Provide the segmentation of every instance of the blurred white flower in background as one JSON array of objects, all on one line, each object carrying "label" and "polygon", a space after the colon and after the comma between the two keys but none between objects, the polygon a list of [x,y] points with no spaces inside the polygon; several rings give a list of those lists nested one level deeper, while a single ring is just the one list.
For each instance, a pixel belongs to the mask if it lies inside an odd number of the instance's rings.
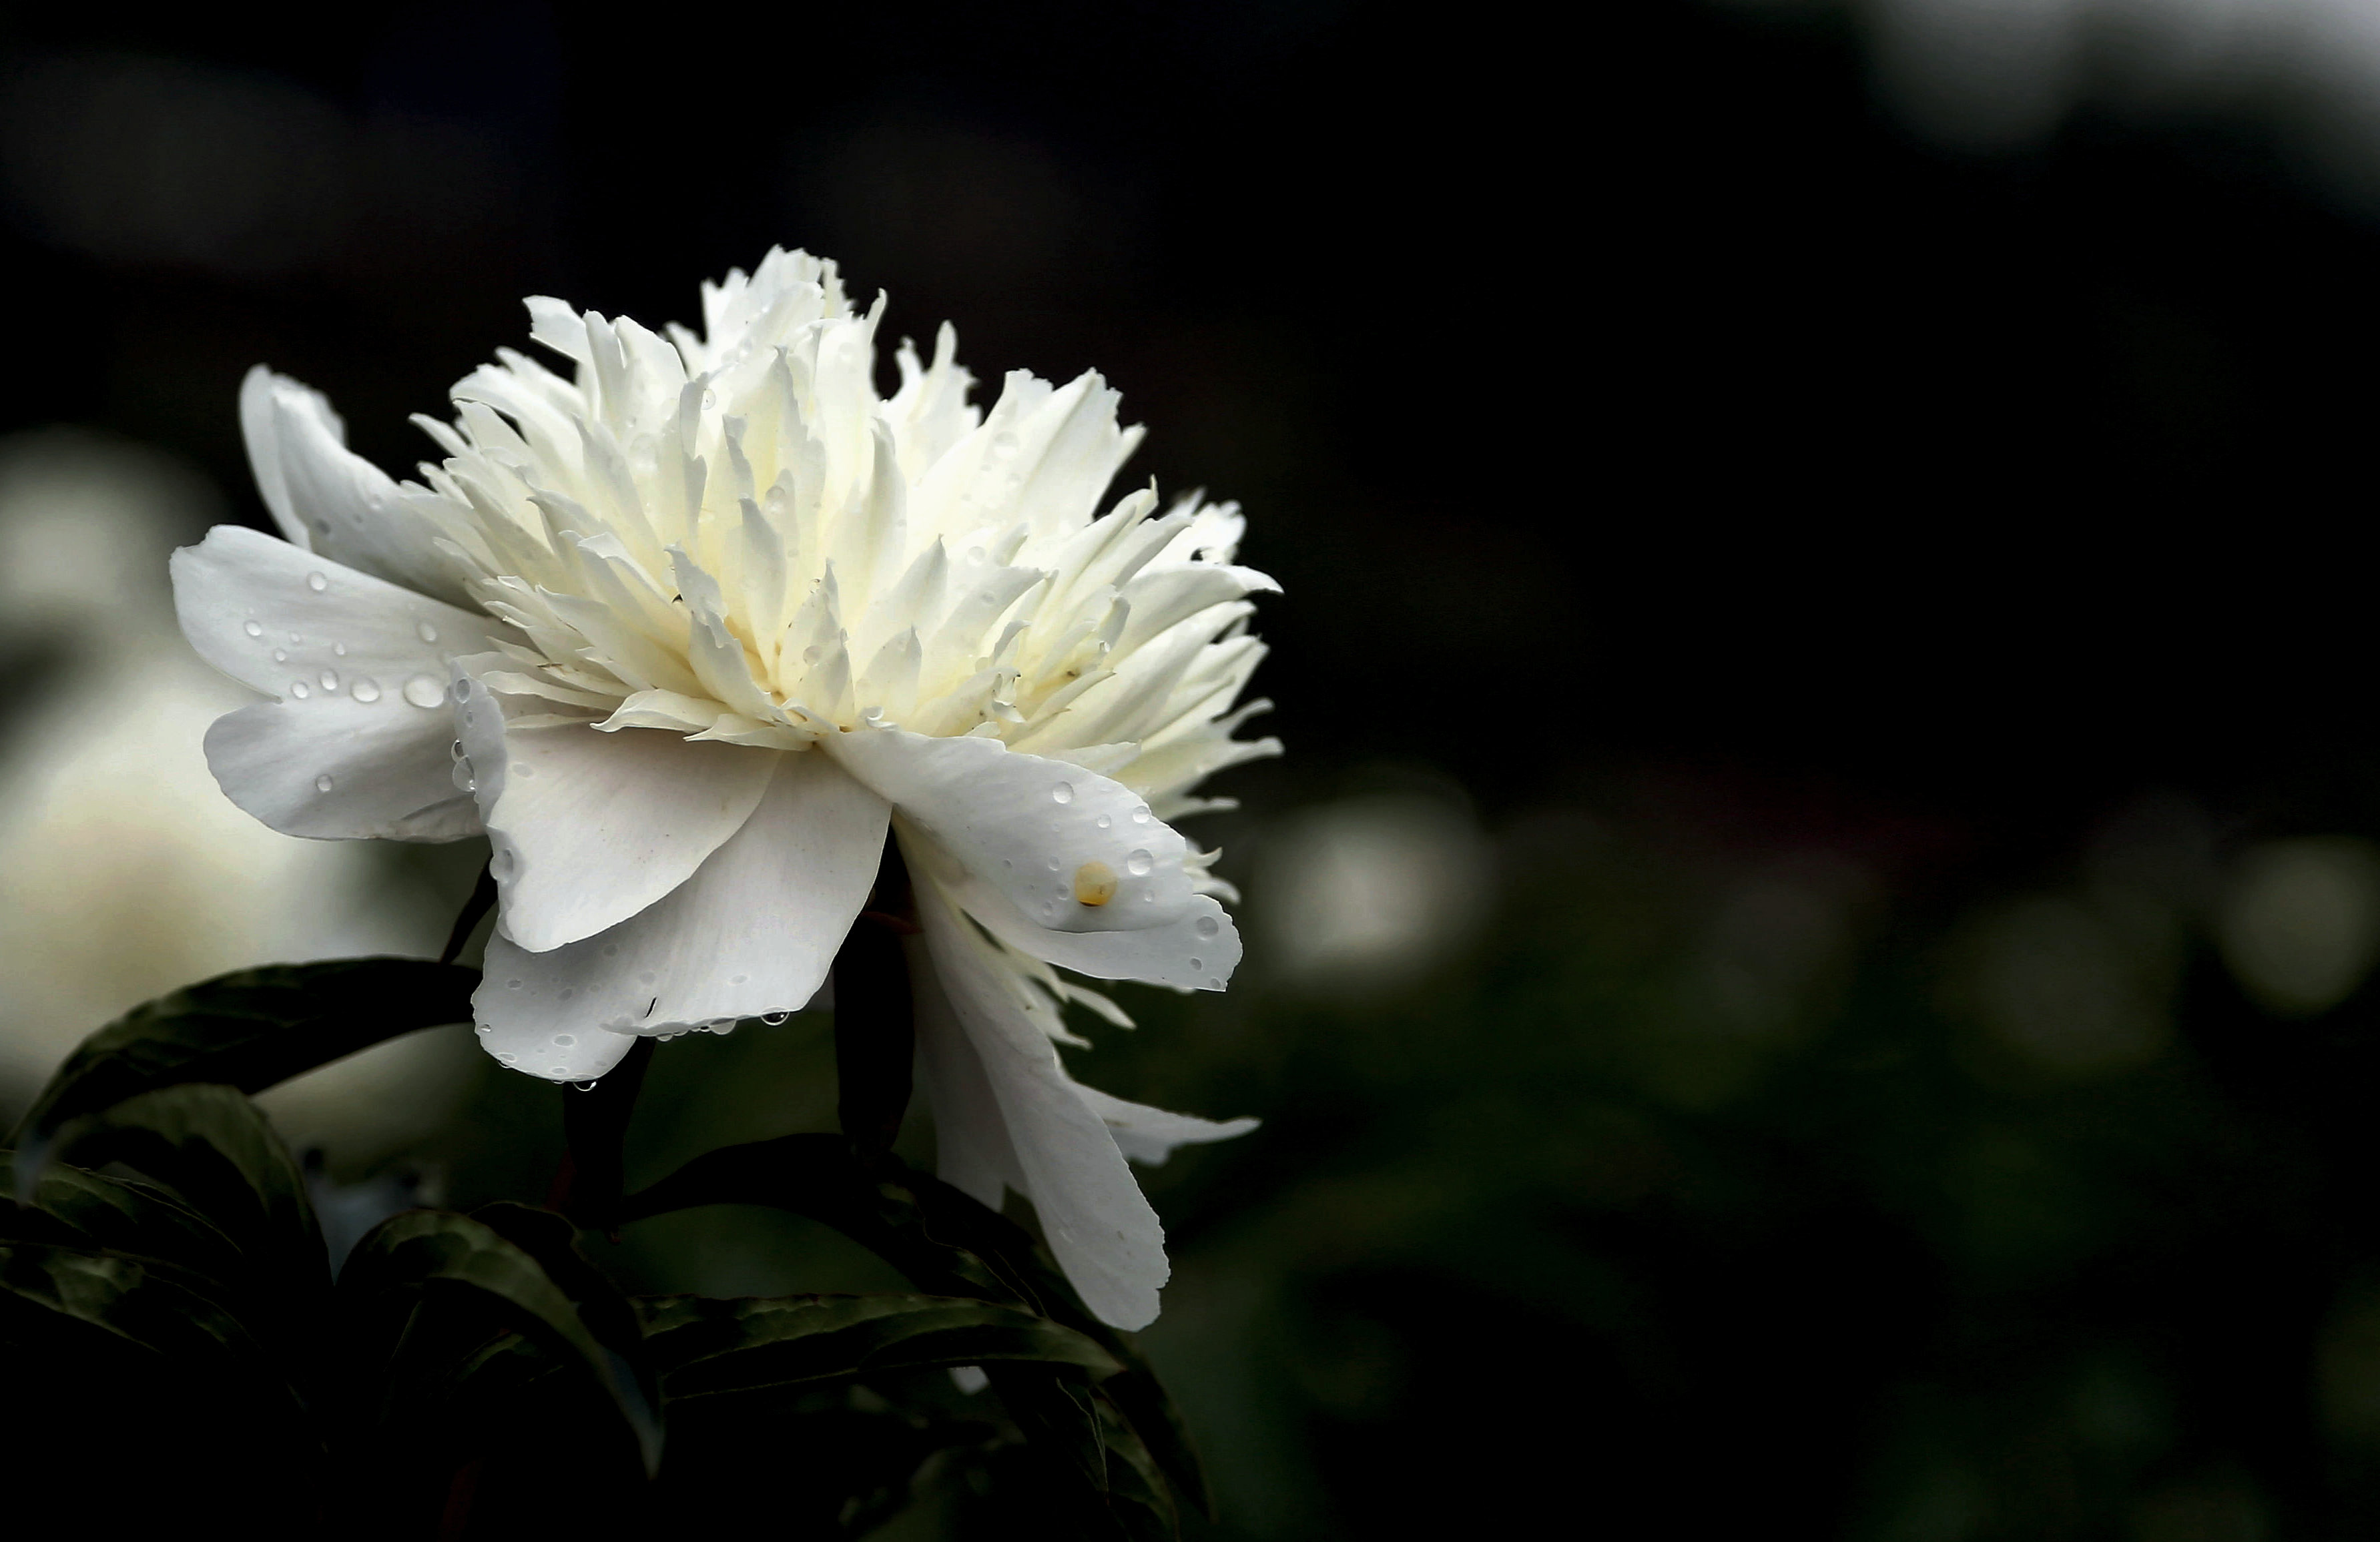
[{"label": "blurred white flower in background", "polygon": [[[254,964],[434,947],[436,924],[383,880],[389,868],[364,847],[285,840],[225,802],[200,748],[207,723],[246,698],[181,645],[164,569],[168,552],[221,514],[215,493],[196,472],[139,444],[59,429],[0,440],[0,650],[42,659],[36,688],[8,704],[0,724],[0,1105],[19,1109],[78,1040],[131,1005],[203,977]],[[324,1069],[266,1096],[266,1106],[293,1145],[322,1145],[336,1158],[366,1160],[437,1121],[471,1063],[466,1046],[417,1035]]]},{"label": "blurred white flower in background", "polygon": [[1390,794],[1352,797],[1303,809],[1266,831],[1257,864],[1256,891],[1265,930],[1267,967],[1293,986],[1321,993],[1360,995],[1398,988],[1429,970],[1468,943],[1482,917],[1491,870],[1488,846],[1469,809],[1450,798],[1418,794]]},{"label": "blurred white flower in background", "polygon": [[2309,1016],[2329,1010],[2354,994],[2380,958],[2380,853],[2360,839],[2333,836],[2274,841],[2251,848],[2233,869],[2217,917],[2217,936],[2225,959],[2246,992],[2266,1010],[2284,1016]]},{"label": "blurred white flower in background", "polygon": [[1913,131],[1938,146],[1970,153],[2022,151],[2044,143],[2081,109],[2090,107],[2121,115],[2226,114],[2260,119],[2277,127],[2342,193],[2365,202],[2380,200],[2380,7],[2366,0],[1734,0],[1747,10],[1848,10],[1863,29],[1878,94]]}]

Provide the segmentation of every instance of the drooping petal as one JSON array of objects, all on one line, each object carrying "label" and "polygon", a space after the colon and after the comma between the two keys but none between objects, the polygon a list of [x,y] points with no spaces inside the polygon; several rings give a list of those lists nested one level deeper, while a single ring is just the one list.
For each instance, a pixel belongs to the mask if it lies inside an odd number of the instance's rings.
[{"label": "drooping petal", "polygon": [[1002,968],[990,947],[930,881],[916,887],[919,917],[934,974],[981,1065],[1023,1179],[1055,1257],[1091,1310],[1104,1321],[1126,1329],[1143,1328],[1158,1315],[1158,1292],[1168,1277],[1162,1229],[1133,1177],[1114,1137],[1065,1072],[1043,1021],[1055,1010],[1026,983]]},{"label": "drooping petal", "polygon": [[775,756],[726,743],[692,743],[677,735],[643,728],[604,733],[586,722],[524,726],[548,715],[552,704],[538,697],[509,695],[468,681],[480,671],[468,667],[457,687],[475,698],[464,704],[462,735],[483,820],[496,846],[491,867],[500,884],[504,931],[519,947],[540,953],[587,939],[641,912],[680,885],[748,820],[771,782]]},{"label": "drooping petal", "polygon": [[1251,1116],[1219,1122],[1168,1111],[1118,1099],[1077,1083],[1077,1091],[1106,1125],[1126,1158],[1150,1165],[1161,1164],[1181,1145],[1210,1143],[1235,1137],[1256,1129],[1260,1122]]},{"label": "drooping petal", "polygon": [[251,529],[218,526],[197,546],[177,551],[171,561],[177,613],[186,636],[202,659],[243,684],[281,698],[219,719],[206,738],[210,764],[232,801],[276,830],[310,837],[448,841],[479,832],[478,812],[451,780],[448,747],[454,735],[446,700],[448,655],[486,650],[507,630],[487,617],[456,609]]},{"label": "drooping petal", "polygon": [[344,426],[324,397],[297,382],[257,367],[242,382],[241,418],[251,465],[268,506],[285,535],[322,556],[444,601],[461,601],[466,599],[455,565],[434,544],[436,531],[385,473],[346,448]]},{"label": "drooping petal", "polygon": [[929,952],[922,938],[909,941],[916,1036],[916,1072],[919,1088],[933,1114],[939,1177],[996,1211],[1001,1208],[1005,1188],[1026,1193],[1026,1180],[981,1057],[975,1050],[931,965]]},{"label": "drooping petal", "polygon": [[1190,912],[1195,894],[1184,865],[1187,844],[1121,784],[1079,768],[1014,751],[990,737],[937,738],[885,727],[832,735],[823,744],[854,775],[900,810],[905,821],[975,876],[998,889],[1023,915],[1043,928],[1069,931],[1135,930],[1167,926]]},{"label": "drooping petal", "polygon": [[1223,990],[1242,956],[1242,944],[1232,918],[1213,897],[1196,893],[1178,917],[1161,926],[1129,931],[1067,931],[1033,923],[997,887],[963,869],[939,851],[929,851],[920,858],[960,906],[1000,941],[1026,955],[1095,978],[1133,980],[1192,990]]},{"label": "drooping petal", "polygon": [[[525,1014],[497,1014],[492,1019],[484,1015],[478,1027],[482,1047],[504,1065],[557,1082],[583,1082],[598,1079],[617,1064],[634,1044],[637,1036],[583,1025],[573,1018],[552,1021]],[[490,993],[484,981],[475,1000],[475,1011],[485,1012],[483,1004]]]},{"label": "drooping petal", "polygon": [[[751,817],[674,892],[606,931],[550,951],[531,953],[500,930],[490,941],[475,1010],[478,1020],[532,1046],[604,1027],[622,1033],[663,1033],[805,1007],[817,993],[877,874],[888,820],[887,807],[821,755],[741,749],[736,753],[773,764],[773,775]],[[531,1058],[516,1061],[517,1068],[550,1076]]]}]

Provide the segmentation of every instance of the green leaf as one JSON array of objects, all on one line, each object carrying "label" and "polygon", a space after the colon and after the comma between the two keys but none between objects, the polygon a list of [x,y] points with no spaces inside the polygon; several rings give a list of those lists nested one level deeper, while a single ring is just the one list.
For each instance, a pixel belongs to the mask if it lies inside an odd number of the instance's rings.
[{"label": "green leaf", "polygon": [[1101,1384],[1100,1391],[1136,1435],[1142,1453],[1181,1495],[1211,1514],[1204,1476],[1176,1411],[1130,1335],[1101,1322],[1089,1311],[1049,1255],[1022,1228],[955,1189],[888,1156],[864,1171],[836,1136],[809,1134],[722,1148],[703,1155],[625,1203],[623,1217],[631,1220],[712,1203],[757,1204],[790,1210],[830,1225],[889,1261],[921,1290],[1020,1306],[1088,1337],[1123,1367]]},{"label": "green leaf", "polygon": [[0,1314],[48,1339],[61,1329],[91,1330],[172,1362],[210,1366],[258,1394],[267,1409],[300,1426],[306,1418],[304,1404],[247,1329],[203,1289],[203,1281],[160,1261],[89,1249],[30,1242],[0,1241]]},{"label": "green leaf", "polygon": [[473,969],[414,959],[368,958],[240,971],[198,984],[135,1009],[87,1038],[52,1078],[18,1127],[14,1142],[20,1158],[17,1174],[20,1200],[34,1182],[52,1141],[66,1123],[154,1088],[188,1082],[219,1082],[250,1093],[407,1031],[470,1020],[469,997],[480,977]]},{"label": "green leaf", "polygon": [[468,1293],[494,1307],[504,1321],[582,1368],[633,1435],[649,1475],[658,1466],[662,1431],[637,1364],[599,1340],[570,1294],[530,1253],[485,1221],[449,1212],[419,1210],[394,1216],[360,1241],[339,1278],[338,1291],[356,1321],[367,1323],[410,1300],[417,1307],[429,1294]]},{"label": "green leaf", "polygon": [[674,1401],[714,1395],[785,1390],[830,1380],[921,1368],[1022,1361],[1068,1365],[1102,1377],[1122,1369],[1113,1357],[1087,1337],[1024,1310],[964,1298],[893,1295],[799,1295],[724,1300],[697,1296],[646,1297],[638,1302],[665,1395]]},{"label": "green leaf", "polygon": [[[54,1160],[46,1165],[31,1200],[31,1208],[59,1223],[64,1230],[55,1239],[96,1249],[167,1261],[205,1278],[219,1281],[237,1277],[247,1267],[237,1245],[219,1229],[168,1191],[146,1183],[101,1173]],[[9,1170],[12,1153],[0,1152],[0,1190],[14,1191]]]},{"label": "green leaf", "polygon": [[234,1244],[257,1269],[278,1280],[290,1293],[328,1287],[330,1272],[322,1238],[298,1167],[262,1114],[248,1098],[228,1086],[195,1083],[157,1088],[68,1123],[50,1148],[54,1158],[76,1157],[85,1168],[121,1162],[165,1186]]}]

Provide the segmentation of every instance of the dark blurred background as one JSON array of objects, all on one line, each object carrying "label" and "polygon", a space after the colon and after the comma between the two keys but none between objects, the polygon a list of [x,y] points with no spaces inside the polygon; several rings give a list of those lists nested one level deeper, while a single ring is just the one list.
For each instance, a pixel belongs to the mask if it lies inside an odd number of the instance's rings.
[{"label": "dark blurred background", "polygon": [[[264,360],[331,394],[359,451],[399,471],[431,451],[407,421],[499,344],[522,346],[526,293],[659,322],[694,316],[697,283],[786,243],[836,257],[897,339],[953,321],[976,374],[1105,372],[1153,434],[1129,474],[1244,503],[1250,560],[1285,585],[1260,617],[1287,757],[1232,775],[1245,807],[1196,829],[1248,892],[1249,965],[1224,999],[1129,998],[1144,1026],[1071,1053],[1077,1075],[1116,1094],[1266,1126],[1148,1173],[1178,1269],[1150,1344],[1204,1442],[1230,1539],[1500,1534],[2212,1542],[2380,1535],[2380,729],[2371,713],[2367,517],[2380,333],[2380,14],[2328,0],[1918,0],[1623,3],[1569,15],[1293,0],[1171,6],[1111,3],[643,14],[507,5],[352,6],[296,27],[233,8],[11,7],[0,20],[0,263],[11,301],[0,388],[0,1114],[105,1014],[192,976],[271,957],[435,946],[478,854],[312,847],[250,828],[204,782],[195,734],[230,698],[174,650],[161,557],[215,517],[262,524],[234,422],[239,374]],[[273,1095],[286,1129],[329,1153],[334,1221],[413,1194],[536,1196],[559,1148],[551,1093],[486,1067],[464,1041],[404,1045]],[[708,1144],[831,1124],[823,1030],[805,1021],[665,1050],[636,1138],[647,1175]],[[711,1213],[633,1230],[613,1262],[652,1288],[774,1291],[870,1286],[868,1265],[788,1221]]]}]

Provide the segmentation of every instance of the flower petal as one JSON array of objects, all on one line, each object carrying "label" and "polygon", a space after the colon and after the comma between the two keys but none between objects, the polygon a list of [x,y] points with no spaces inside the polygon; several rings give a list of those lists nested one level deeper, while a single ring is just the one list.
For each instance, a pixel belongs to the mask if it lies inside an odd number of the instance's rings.
[{"label": "flower petal", "polygon": [[909,942],[917,1041],[916,1075],[933,1115],[938,1176],[994,1210],[1001,1208],[1004,1189],[1026,1193],[1026,1182],[988,1075],[931,965],[929,953],[922,939]]},{"label": "flower petal", "polygon": [[[637,1036],[588,1026],[574,1019],[547,1020],[535,1014],[511,1014],[480,1022],[478,1030],[482,1047],[506,1066],[557,1082],[595,1081],[617,1064],[634,1044]],[[491,992],[485,980],[475,997],[475,1010],[485,1014]]]},{"label": "flower petal", "polygon": [[241,385],[240,414],[252,469],[277,525],[292,541],[354,568],[451,601],[466,599],[453,564],[434,544],[435,530],[403,497],[395,480],[346,448],[344,426],[322,395],[260,367],[251,370]]},{"label": "flower petal", "polygon": [[511,719],[547,717],[551,702],[497,691],[470,678],[492,672],[475,660],[459,662],[457,690],[474,698],[462,707],[464,742],[484,821],[496,846],[491,868],[501,885],[503,927],[514,943],[539,953],[589,938],[638,914],[679,886],[747,822],[769,784],[777,752],[725,744],[690,742],[675,735],[642,728],[606,734],[585,722],[527,726]]},{"label": "flower petal", "polygon": [[[582,1037],[591,1030],[660,1034],[804,1007],[817,995],[845,933],[876,880],[888,818],[886,806],[820,754],[740,750],[773,766],[774,774],[749,819],[676,890],[632,917],[597,935],[549,951],[531,953],[500,931],[490,940],[475,1014],[512,1043],[547,1044],[556,1033]],[[516,1050],[516,1068],[547,1076],[533,1055]]]},{"label": "flower petal", "polygon": [[1032,923],[999,888],[960,868],[942,853],[929,850],[920,857],[965,911],[1003,943],[1027,955],[1095,978],[1133,980],[1189,990],[1223,990],[1242,956],[1242,944],[1232,917],[1214,898],[1196,893],[1184,912],[1166,925],[1132,931],[1065,931]]},{"label": "flower petal", "polygon": [[447,655],[487,650],[507,628],[252,530],[225,525],[171,558],[176,609],[185,634],[202,659],[240,683],[282,698],[219,719],[206,738],[210,764],[232,801],[277,831],[309,837],[451,840],[479,832],[479,813],[452,783],[447,748],[454,734],[446,698]]},{"label": "flower petal", "polygon": [[1089,1307],[1101,1320],[1127,1330],[1143,1328],[1158,1315],[1158,1292],[1169,1276],[1161,1227],[1130,1172],[1116,1141],[1063,1069],[1043,1020],[1054,1012],[1047,1000],[1001,966],[990,947],[933,883],[916,885],[917,907],[934,977],[979,1062],[1015,1159],[1023,1191],[1035,1206],[1054,1255]]},{"label": "flower petal", "polygon": [[1133,1103],[1076,1083],[1077,1091],[1106,1125],[1126,1158],[1151,1165],[1162,1164],[1175,1147],[1187,1144],[1205,1144],[1235,1137],[1257,1128],[1260,1121],[1250,1116],[1218,1123]]},{"label": "flower petal", "polygon": [[1195,894],[1184,865],[1187,844],[1123,785],[1079,768],[1012,750],[990,737],[930,737],[888,727],[832,735],[824,745],[859,780],[898,808],[907,823],[977,878],[997,888],[1023,916],[1046,929],[1075,932],[1145,929],[1167,926],[1190,912]]}]

